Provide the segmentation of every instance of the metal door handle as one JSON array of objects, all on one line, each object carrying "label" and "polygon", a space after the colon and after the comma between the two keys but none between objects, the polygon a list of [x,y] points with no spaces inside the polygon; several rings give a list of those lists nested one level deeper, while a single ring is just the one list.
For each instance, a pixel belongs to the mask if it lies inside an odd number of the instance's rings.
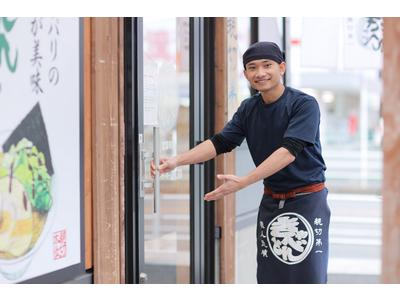
[{"label": "metal door handle", "polygon": [[154,125],[153,130],[153,151],[155,167],[154,186],[154,213],[158,213],[157,212],[159,208],[160,192],[160,174],[158,168],[159,168],[160,152],[160,134],[159,127]]},{"label": "metal door handle", "polygon": [[150,159],[153,159],[153,154],[151,153],[146,152],[142,150],[142,143],[139,144],[140,148],[139,154],[140,156],[139,160],[140,162],[140,183],[139,196],[141,197],[145,197],[144,190],[147,187],[153,187],[153,181],[148,179],[144,179],[146,178],[145,169],[146,161]]},{"label": "metal door handle", "polygon": [[[144,188],[149,186],[153,187],[154,198],[153,201],[153,210],[156,214],[159,208],[160,198],[160,174],[158,168],[159,168],[160,152],[160,135],[158,126],[153,126],[153,153],[149,153],[142,150],[142,143],[140,143],[140,168],[141,172],[140,189],[140,197],[144,197]],[[146,175],[145,174],[145,167],[147,159],[154,159],[154,164],[156,169],[154,179],[152,180],[145,179]]]}]

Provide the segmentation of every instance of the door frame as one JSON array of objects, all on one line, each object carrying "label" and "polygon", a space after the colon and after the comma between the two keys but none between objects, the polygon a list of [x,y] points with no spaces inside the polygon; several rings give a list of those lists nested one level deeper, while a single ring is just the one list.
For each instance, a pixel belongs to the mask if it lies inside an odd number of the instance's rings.
[{"label": "door frame", "polygon": [[[192,18],[190,20],[190,120],[190,148],[193,148],[204,140],[204,47],[204,18]],[[190,279],[191,283],[204,283],[205,279],[204,273],[205,255],[205,251],[204,247],[205,243],[204,210],[204,202],[203,198],[204,192],[204,164],[201,163],[190,166],[190,237],[191,235],[190,258],[191,263],[190,272]]]},{"label": "door frame", "polygon": [[[139,195],[140,181],[140,163],[139,134],[143,132],[143,114],[139,113],[143,110],[143,102],[138,100],[143,99],[143,18],[124,18],[125,40],[125,65],[124,69],[125,77],[124,89],[125,93],[125,135],[126,142],[125,157],[125,197],[126,201],[125,220],[126,228],[125,232],[126,248],[126,283],[140,283],[139,274],[144,262],[144,254],[142,250],[144,243],[144,235],[143,231],[144,225],[144,202]],[[213,260],[205,259],[205,244],[207,248],[214,247],[213,243],[209,241],[215,239],[204,229],[209,228],[204,221],[215,217],[208,214],[205,219],[205,212],[211,212],[208,207],[205,211],[203,198],[205,177],[204,172],[205,166],[200,164],[190,166],[190,283],[205,283],[205,278],[210,278],[210,272],[214,272],[214,266],[205,267],[206,262],[213,262]],[[205,118],[204,99],[204,18],[190,18],[190,149],[204,139]],[[214,252],[207,249],[207,255]]]},{"label": "door frame", "polygon": [[126,283],[139,283],[139,257],[138,246],[140,241],[139,230],[140,226],[143,226],[143,217],[140,221],[139,207],[137,199],[137,195],[139,195],[139,164],[139,149],[138,137],[140,129],[137,125],[143,123],[142,116],[137,112],[140,111],[137,100],[143,93],[143,89],[138,87],[143,86],[143,77],[138,75],[144,73],[139,62],[139,57],[143,57],[142,51],[143,47],[142,40],[142,22],[140,18],[124,18],[124,51],[125,55],[124,76],[125,81],[124,86],[125,138],[126,142],[125,155],[125,237],[126,245],[125,254],[125,272]]}]

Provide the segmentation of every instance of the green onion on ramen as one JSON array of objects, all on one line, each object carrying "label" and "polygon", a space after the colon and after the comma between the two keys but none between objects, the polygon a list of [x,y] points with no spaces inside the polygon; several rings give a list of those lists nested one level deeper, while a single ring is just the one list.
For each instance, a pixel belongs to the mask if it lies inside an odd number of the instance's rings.
[{"label": "green onion on ramen", "polygon": [[23,137],[16,146],[13,145],[7,153],[0,153],[0,259],[14,259],[22,256],[28,252],[34,246],[42,231],[47,217],[48,212],[52,204],[51,191],[50,193],[51,178],[47,171],[44,155],[27,139]]}]

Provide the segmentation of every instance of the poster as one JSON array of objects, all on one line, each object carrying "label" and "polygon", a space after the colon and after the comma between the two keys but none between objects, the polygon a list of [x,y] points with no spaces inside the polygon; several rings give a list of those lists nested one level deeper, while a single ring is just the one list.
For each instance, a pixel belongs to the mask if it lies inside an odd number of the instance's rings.
[{"label": "poster", "polygon": [[80,121],[80,35],[78,18],[0,18],[0,283],[20,282],[81,263],[81,226]]}]

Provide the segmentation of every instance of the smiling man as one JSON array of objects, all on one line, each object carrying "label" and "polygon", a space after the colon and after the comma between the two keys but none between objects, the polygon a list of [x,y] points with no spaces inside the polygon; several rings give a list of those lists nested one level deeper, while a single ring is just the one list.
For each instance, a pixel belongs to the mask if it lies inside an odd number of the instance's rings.
[{"label": "smiling man", "polygon": [[[320,113],[318,103],[313,97],[295,89],[286,86],[281,82],[286,68],[283,53],[274,42],[259,42],[250,46],[243,55],[244,74],[252,87],[259,92],[253,96],[243,101],[231,120],[227,123],[223,130],[194,148],[175,157],[161,159],[159,170],[161,174],[172,170],[178,166],[197,163],[209,160],[220,154],[231,151],[246,139],[250,152],[256,168],[246,176],[240,177],[233,175],[218,175],[218,179],[225,180],[222,185],[205,195],[204,199],[208,201],[217,200],[228,194],[233,193],[263,179],[264,190],[259,209],[257,224],[257,283],[327,283],[328,247],[328,234],[330,218],[330,212],[327,202],[327,190],[325,186],[325,164],[322,157],[319,133]],[[150,169],[154,176],[155,169],[153,162]]]}]

